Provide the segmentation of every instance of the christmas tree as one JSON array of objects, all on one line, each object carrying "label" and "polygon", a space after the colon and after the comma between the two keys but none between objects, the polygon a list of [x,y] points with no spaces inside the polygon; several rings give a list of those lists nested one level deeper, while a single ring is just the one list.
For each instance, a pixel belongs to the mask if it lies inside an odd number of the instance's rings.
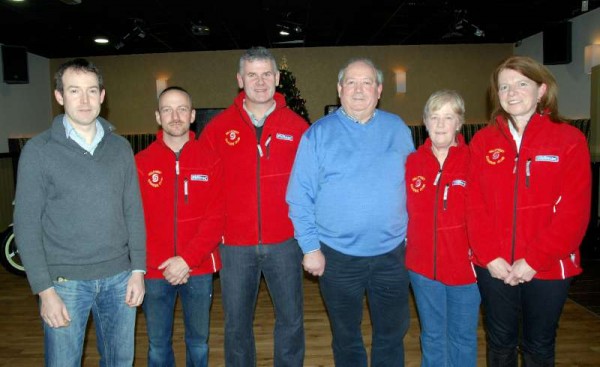
[{"label": "christmas tree", "polygon": [[301,98],[299,89],[296,86],[296,78],[288,68],[287,61],[284,55],[280,64],[280,75],[279,84],[277,87],[277,91],[281,93],[285,96],[287,106],[303,118],[310,123],[305,99]]}]

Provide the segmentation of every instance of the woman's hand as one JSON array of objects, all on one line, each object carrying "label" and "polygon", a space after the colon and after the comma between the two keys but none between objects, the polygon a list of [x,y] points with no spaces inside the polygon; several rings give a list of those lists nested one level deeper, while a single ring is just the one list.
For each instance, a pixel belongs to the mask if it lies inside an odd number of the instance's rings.
[{"label": "woman's hand", "polygon": [[492,261],[487,264],[487,268],[493,278],[499,279],[504,281],[512,270],[511,265],[507,261],[500,257],[499,257]]},{"label": "woman's hand", "polygon": [[528,264],[524,258],[523,258],[514,262],[512,266],[512,270],[506,278],[504,283],[514,286],[526,282],[531,281],[537,272],[532,268]]}]

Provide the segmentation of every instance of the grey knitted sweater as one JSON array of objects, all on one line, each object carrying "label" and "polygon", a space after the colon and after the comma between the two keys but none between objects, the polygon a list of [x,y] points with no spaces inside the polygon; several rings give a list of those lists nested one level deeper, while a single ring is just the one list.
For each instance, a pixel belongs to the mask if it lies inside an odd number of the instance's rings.
[{"label": "grey knitted sweater", "polygon": [[102,118],[98,118],[106,132],[92,156],[73,141],[67,138],[62,121],[64,115],[59,115],[54,120],[50,129],[29,140],[22,151],[19,162],[14,215],[14,227],[17,244],[32,290],[36,294],[52,286],[59,277],[77,280],[88,280],[105,278],[127,270],[136,269],[145,270],[145,226],[136,170],[130,143],[124,138],[113,133],[114,127]]}]

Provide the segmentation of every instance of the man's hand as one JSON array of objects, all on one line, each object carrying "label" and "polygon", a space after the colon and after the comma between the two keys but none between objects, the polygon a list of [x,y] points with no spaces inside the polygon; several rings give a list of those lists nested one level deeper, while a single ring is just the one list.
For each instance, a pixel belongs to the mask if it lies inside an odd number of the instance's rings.
[{"label": "man's hand", "polygon": [[52,328],[57,328],[69,326],[71,319],[64,303],[60,297],[56,292],[54,288],[49,288],[39,293],[41,304],[40,314],[45,323]]},{"label": "man's hand", "polygon": [[325,268],[326,261],[323,254],[320,250],[316,250],[318,251],[311,252],[304,255],[302,263],[305,271],[312,275],[317,276],[322,276],[324,272]]},{"label": "man's hand", "polygon": [[494,260],[488,263],[487,267],[492,277],[497,279],[504,280],[506,279],[512,269],[511,265],[507,261],[500,257],[499,257]]},{"label": "man's hand", "polygon": [[514,286],[522,283],[531,281],[537,272],[532,268],[528,264],[524,258],[523,258],[514,262],[512,266],[512,270],[506,278],[504,283]]},{"label": "man's hand", "polygon": [[164,270],[163,275],[168,282],[172,285],[186,284],[189,278],[190,274],[190,268],[186,262],[183,258],[179,256],[175,256],[168,259],[161,264],[158,268],[160,270]]},{"label": "man's hand", "polygon": [[125,303],[130,307],[136,307],[142,304],[145,292],[144,279],[144,274],[140,272],[133,272],[129,278],[127,286]]}]

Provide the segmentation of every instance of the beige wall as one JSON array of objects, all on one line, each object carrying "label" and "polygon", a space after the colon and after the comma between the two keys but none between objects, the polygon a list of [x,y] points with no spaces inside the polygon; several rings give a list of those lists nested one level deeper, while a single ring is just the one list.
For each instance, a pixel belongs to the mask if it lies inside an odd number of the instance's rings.
[{"label": "beige wall", "polygon": [[[467,122],[479,122],[487,120],[487,91],[489,76],[497,63],[502,59],[512,54],[512,44],[485,44],[481,45],[429,45],[271,49],[279,63],[285,56],[290,71],[297,77],[297,86],[306,102],[311,122],[323,116],[324,105],[337,103],[336,85],[339,68],[351,57],[363,56],[371,58],[384,72],[384,87],[379,107],[398,114],[411,124],[420,123],[422,108],[427,98],[433,91],[443,88],[457,89],[466,100]],[[155,79],[167,76],[169,85],[179,85],[189,90],[194,100],[194,107],[226,107],[231,104],[237,92],[236,73],[241,50],[228,51],[197,52],[96,57],[88,58],[100,67],[104,74],[107,97],[102,115],[115,124],[121,133],[144,132],[155,131],[154,113],[156,96]],[[407,74],[407,93],[396,95],[394,69],[405,69]],[[67,59],[52,59],[50,65],[52,72]],[[53,113],[59,113],[59,106],[54,102]]]}]

